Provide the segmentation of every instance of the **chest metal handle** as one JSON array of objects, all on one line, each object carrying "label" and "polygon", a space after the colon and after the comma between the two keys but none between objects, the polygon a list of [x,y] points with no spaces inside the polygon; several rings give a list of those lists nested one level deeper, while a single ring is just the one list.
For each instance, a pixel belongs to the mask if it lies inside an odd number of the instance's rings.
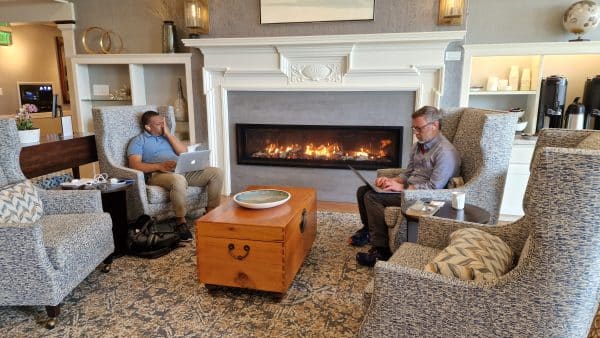
[{"label": "chest metal handle", "polygon": [[301,219],[301,221],[299,225],[300,231],[302,233],[304,232],[306,224],[306,217],[307,211],[305,207],[302,212]]},{"label": "chest metal handle", "polygon": [[229,243],[228,246],[228,250],[230,255],[234,258],[238,260],[242,260],[246,258],[248,256],[250,249],[249,245],[244,245],[243,249],[245,252],[245,254],[243,255],[235,255],[233,252],[235,248],[235,246],[233,243]]}]

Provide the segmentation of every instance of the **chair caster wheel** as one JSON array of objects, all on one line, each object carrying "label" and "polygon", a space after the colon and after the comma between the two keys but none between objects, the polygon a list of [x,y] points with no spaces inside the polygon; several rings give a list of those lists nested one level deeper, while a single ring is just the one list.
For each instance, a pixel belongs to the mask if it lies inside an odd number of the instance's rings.
[{"label": "chair caster wheel", "polygon": [[45,325],[46,328],[49,329],[53,329],[55,327],[56,323],[56,319],[52,318],[48,319]]},{"label": "chair caster wheel", "polygon": [[111,271],[111,264],[107,264],[105,266],[104,264],[104,268],[103,266],[101,270],[103,273],[107,273]]}]

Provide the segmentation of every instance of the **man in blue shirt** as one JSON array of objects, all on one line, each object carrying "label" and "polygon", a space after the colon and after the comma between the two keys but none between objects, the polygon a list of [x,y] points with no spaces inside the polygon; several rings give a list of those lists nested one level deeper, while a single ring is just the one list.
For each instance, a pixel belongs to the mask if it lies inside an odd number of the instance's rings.
[{"label": "man in blue shirt", "polygon": [[128,146],[127,152],[129,167],[144,172],[148,177],[148,184],[160,186],[170,191],[170,199],[175,211],[176,221],[176,230],[179,234],[182,241],[190,241],[193,237],[187,226],[185,216],[187,212],[186,207],[186,194],[188,185],[195,186],[206,186],[208,197],[208,210],[214,208],[219,205],[223,179],[223,172],[220,168],[209,167],[203,170],[179,174],[173,172],[176,166],[178,155],[186,151],[187,147],[171,133],[166,125],[164,118],[154,111],[146,111],[141,118],[141,122],[145,131],[131,140]]},{"label": "man in blue shirt", "polygon": [[[459,175],[461,159],[455,147],[440,133],[441,126],[440,121],[441,115],[437,108],[429,106],[424,106],[412,114],[412,130],[418,141],[411,149],[409,164],[403,174],[395,178],[379,177],[375,180],[375,185],[385,190],[400,192],[406,189],[443,189],[451,178]],[[400,206],[400,196],[396,194],[377,193],[367,186],[362,186],[357,191],[357,199],[363,228],[357,231],[349,240],[350,245],[362,246],[371,241],[372,248],[367,253],[359,253],[355,256],[359,264],[373,267],[377,260],[387,260],[392,254],[389,248],[388,228],[384,219],[384,208],[390,206]]]}]

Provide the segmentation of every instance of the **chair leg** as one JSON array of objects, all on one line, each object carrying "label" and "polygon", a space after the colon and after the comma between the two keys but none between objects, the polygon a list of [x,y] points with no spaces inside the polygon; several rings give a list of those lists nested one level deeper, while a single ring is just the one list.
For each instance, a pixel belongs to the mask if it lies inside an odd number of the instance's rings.
[{"label": "chair leg", "polygon": [[114,253],[111,253],[103,262],[104,265],[101,270],[102,272],[106,273],[110,272],[112,263],[114,258]]},{"label": "chair leg", "polygon": [[56,323],[56,318],[60,313],[60,303],[59,305],[53,306],[47,306],[45,307],[48,317],[49,317],[45,325],[47,329],[52,329],[55,327]]}]

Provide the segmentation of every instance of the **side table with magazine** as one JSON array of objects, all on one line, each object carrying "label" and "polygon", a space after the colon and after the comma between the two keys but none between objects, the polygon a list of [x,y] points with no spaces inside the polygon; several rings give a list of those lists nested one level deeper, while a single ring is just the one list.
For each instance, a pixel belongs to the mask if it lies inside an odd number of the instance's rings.
[{"label": "side table with magazine", "polygon": [[429,201],[427,202],[418,200],[420,201],[408,201],[409,207],[403,210],[403,214],[407,221],[407,242],[416,242],[418,237],[418,227],[419,217],[424,216],[433,216],[455,220],[485,224],[489,222],[490,216],[489,212],[484,209],[472,204],[465,203],[464,209],[459,210],[452,208],[451,201]]},{"label": "side table with magazine", "polygon": [[93,179],[81,179],[61,184],[61,188],[65,190],[82,189],[93,189],[101,191],[101,195],[103,211],[110,214],[112,222],[112,228],[115,247],[115,256],[120,256],[127,253],[127,232],[128,228],[127,217],[127,207],[126,190],[134,184],[135,180],[117,180],[112,183],[105,179],[102,183],[98,183]]}]

